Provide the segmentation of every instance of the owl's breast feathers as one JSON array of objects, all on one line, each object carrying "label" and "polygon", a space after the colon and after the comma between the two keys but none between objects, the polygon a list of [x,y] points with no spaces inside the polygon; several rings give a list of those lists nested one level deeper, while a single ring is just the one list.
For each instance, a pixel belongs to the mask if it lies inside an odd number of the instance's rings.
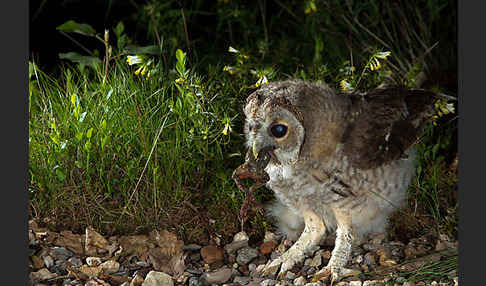
[{"label": "owl's breast feathers", "polygon": [[372,169],[402,157],[405,151],[415,143],[420,135],[425,124],[434,112],[434,102],[438,99],[438,95],[431,92],[396,87],[371,92],[364,95],[354,94],[343,94],[338,96],[349,96],[351,101],[349,113],[350,122],[347,126],[342,137],[343,152],[353,166],[362,169]]}]

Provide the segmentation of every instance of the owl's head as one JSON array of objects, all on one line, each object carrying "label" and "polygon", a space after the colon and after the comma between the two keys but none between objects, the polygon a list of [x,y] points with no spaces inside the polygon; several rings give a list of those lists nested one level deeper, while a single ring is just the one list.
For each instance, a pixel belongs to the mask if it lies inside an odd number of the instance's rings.
[{"label": "owl's head", "polygon": [[300,81],[283,81],[269,84],[251,94],[247,99],[244,111],[246,118],[244,130],[247,142],[247,146],[255,157],[262,148],[273,149],[274,158],[283,164],[291,164],[297,161],[305,147],[307,141],[321,135],[332,123],[329,117],[323,113],[323,108],[330,107],[330,100],[334,98],[334,93],[326,85],[315,85]]}]

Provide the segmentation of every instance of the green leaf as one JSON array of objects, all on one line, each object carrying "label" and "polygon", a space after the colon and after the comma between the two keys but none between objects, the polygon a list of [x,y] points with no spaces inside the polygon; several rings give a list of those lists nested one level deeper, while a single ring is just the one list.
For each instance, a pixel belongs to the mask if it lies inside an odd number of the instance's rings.
[{"label": "green leaf", "polygon": [[70,98],[70,100],[73,106],[77,105],[76,104],[77,99],[77,95],[74,93],[73,93]]},{"label": "green leaf", "polygon": [[91,56],[84,56],[79,54],[75,52],[69,52],[67,53],[60,53],[59,56],[60,59],[66,59],[71,61],[75,63],[79,63],[81,65],[91,66],[91,67],[95,68],[103,62],[99,59],[99,58]]},{"label": "green leaf", "polygon": [[86,136],[89,140],[92,136],[93,130],[93,128],[91,128],[87,131]]},{"label": "green leaf", "polygon": [[77,132],[75,136],[75,138],[79,141],[81,141],[83,137],[84,133],[83,135],[83,132]]},{"label": "green leaf", "polygon": [[177,49],[176,52],[176,57],[178,62],[182,64],[184,64],[185,55],[186,55],[181,49]]},{"label": "green leaf", "polygon": [[160,55],[161,53],[161,48],[160,50],[159,46],[153,45],[149,45],[151,46],[146,46],[142,47],[138,46],[127,46],[124,50],[125,53],[130,54],[141,54]]},{"label": "green leaf", "polygon": [[58,30],[66,32],[73,32],[81,34],[88,36],[94,36],[97,34],[96,33],[95,29],[88,24],[80,23],[78,23],[72,20],[70,20],[55,28]]},{"label": "green leaf", "polygon": [[101,123],[100,128],[102,129],[100,130],[105,130],[106,129],[106,125],[107,125],[106,119],[104,119]]},{"label": "green leaf", "polygon": [[120,21],[114,29],[115,30],[113,30],[116,36],[119,37],[120,37],[124,30],[124,26],[123,22]]},{"label": "green leaf", "polygon": [[84,146],[84,148],[86,151],[90,151],[91,147],[91,142],[89,141],[87,141]]},{"label": "green leaf", "polygon": [[55,171],[55,172],[57,176],[60,181],[64,181],[66,177],[65,173],[59,168],[58,167]]}]

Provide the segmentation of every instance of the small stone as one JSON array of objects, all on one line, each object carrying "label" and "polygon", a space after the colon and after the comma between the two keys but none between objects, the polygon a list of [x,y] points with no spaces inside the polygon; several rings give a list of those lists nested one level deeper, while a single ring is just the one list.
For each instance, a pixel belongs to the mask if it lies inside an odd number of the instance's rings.
[{"label": "small stone", "polygon": [[351,281],[349,282],[349,286],[362,286],[362,282],[358,280],[356,281]]},{"label": "small stone", "polygon": [[190,245],[185,245],[183,248],[184,251],[196,251],[201,249],[202,247],[200,245],[194,244],[188,244]]},{"label": "small stone", "polygon": [[254,272],[256,270],[257,266],[256,264],[252,263],[251,262],[248,266],[248,270],[251,272]]},{"label": "small stone", "polygon": [[260,281],[260,286],[274,286],[278,283],[276,282],[278,281],[270,279],[267,279],[263,280],[261,283]]},{"label": "small stone", "polygon": [[266,255],[272,252],[277,246],[277,244],[272,240],[265,242],[261,244],[259,248],[260,252],[262,255]]},{"label": "small stone", "polygon": [[236,276],[233,281],[233,282],[238,284],[239,285],[247,285],[250,281],[250,277],[240,276]]},{"label": "small stone", "polygon": [[201,255],[205,263],[210,264],[223,260],[223,250],[220,248],[214,245],[209,245],[201,248]]},{"label": "small stone", "polygon": [[227,282],[230,278],[232,274],[232,273],[231,269],[225,267],[218,270],[211,272],[207,272],[202,275],[201,276],[201,281],[206,284],[221,284]]},{"label": "small stone", "polygon": [[305,284],[305,286],[320,286],[324,285],[320,282],[313,282]]},{"label": "small stone", "polygon": [[264,242],[273,241],[275,242],[279,240],[278,239],[276,235],[272,232],[268,231],[265,231],[264,240]]},{"label": "small stone", "polygon": [[430,285],[431,286],[438,286],[438,282],[434,281],[432,281]]},{"label": "small stone", "polygon": [[250,247],[245,247],[239,250],[238,251],[238,255],[237,253],[236,261],[239,265],[243,265],[247,264],[252,260],[257,257],[258,257],[259,253],[258,250],[255,249]]},{"label": "small stone", "polygon": [[285,276],[285,279],[288,280],[294,280],[296,278],[296,274],[290,271],[288,271]]},{"label": "small stone", "polygon": [[102,262],[101,258],[97,257],[87,257],[86,260],[87,265],[91,267],[95,267],[101,264]]},{"label": "small stone", "polygon": [[307,281],[306,280],[303,276],[301,276],[297,277],[295,280],[294,278],[293,284],[297,286],[301,286],[305,285]]},{"label": "small stone", "polygon": [[117,272],[119,270],[120,266],[120,264],[116,261],[112,260],[108,260],[101,264],[102,270],[103,268],[104,273],[108,274],[112,274]]},{"label": "small stone", "polygon": [[80,258],[78,257],[72,257],[68,259],[68,262],[72,265],[70,266],[76,267],[80,267],[82,264],[82,262]]},{"label": "small stone", "polygon": [[39,270],[40,271],[30,273],[30,281],[35,282],[51,279],[56,277],[57,275],[53,273],[51,273],[47,268],[43,268]]},{"label": "small stone", "polygon": [[249,238],[246,232],[239,232],[233,237],[233,241],[225,246],[225,249],[228,254],[234,253],[236,251],[244,247],[247,247],[248,245]]},{"label": "small stone", "polygon": [[403,284],[403,286],[415,286],[415,282],[411,281],[405,281]]},{"label": "small stone", "polygon": [[73,254],[73,253],[65,248],[63,247],[53,247],[50,252],[50,255],[56,260],[60,260],[65,261],[74,255]]},{"label": "small stone", "polygon": [[171,277],[167,274],[163,272],[153,271],[152,269],[147,275],[143,283],[142,282],[142,286],[172,286],[175,284],[174,283]]},{"label": "small stone", "polygon": [[100,279],[94,278],[91,279],[85,283],[85,286],[110,286],[110,284]]},{"label": "small stone", "polygon": [[349,286],[349,282],[345,281],[340,281],[342,282],[339,282],[335,285],[338,286]]},{"label": "small stone", "polygon": [[458,282],[458,277],[454,277],[453,279],[454,283],[454,286],[458,286],[459,285]]}]

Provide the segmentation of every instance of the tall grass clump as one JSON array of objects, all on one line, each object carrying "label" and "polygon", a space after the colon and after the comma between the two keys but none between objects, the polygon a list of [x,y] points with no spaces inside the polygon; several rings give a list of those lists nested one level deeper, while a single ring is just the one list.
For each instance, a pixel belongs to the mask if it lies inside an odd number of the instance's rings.
[{"label": "tall grass clump", "polygon": [[[229,183],[233,166],[228,160],[230,149],[240,144],[232,142],[240,140],[232,131],[241,93],[228,77],[207,80],[191,71],[187,66],[185,53],[177,49],[175,67],[168,71],[163,70],[161,62],[146,64],[151,60],[141,55],[123,57],[113,60],[109,75],[103,74],[102,65],[92,67],[64,66],[60,78],[56,79],[44,74],[34,63],[30,63],[29,98],[29,132],[30,160],[29,164],[31,207],[31,216],[46,217],[57,226],[69,225],[71,230],[91,224],[105,231],[133,230],[137,227],[144,228],[177,223],[182,217],[174,217],[176,209],[190,205],[195,212],[200,207],[206,207],[218,200],[230,211],[237,208],[238,191]],[[187,213],[187,217],[200,215]]]}]

